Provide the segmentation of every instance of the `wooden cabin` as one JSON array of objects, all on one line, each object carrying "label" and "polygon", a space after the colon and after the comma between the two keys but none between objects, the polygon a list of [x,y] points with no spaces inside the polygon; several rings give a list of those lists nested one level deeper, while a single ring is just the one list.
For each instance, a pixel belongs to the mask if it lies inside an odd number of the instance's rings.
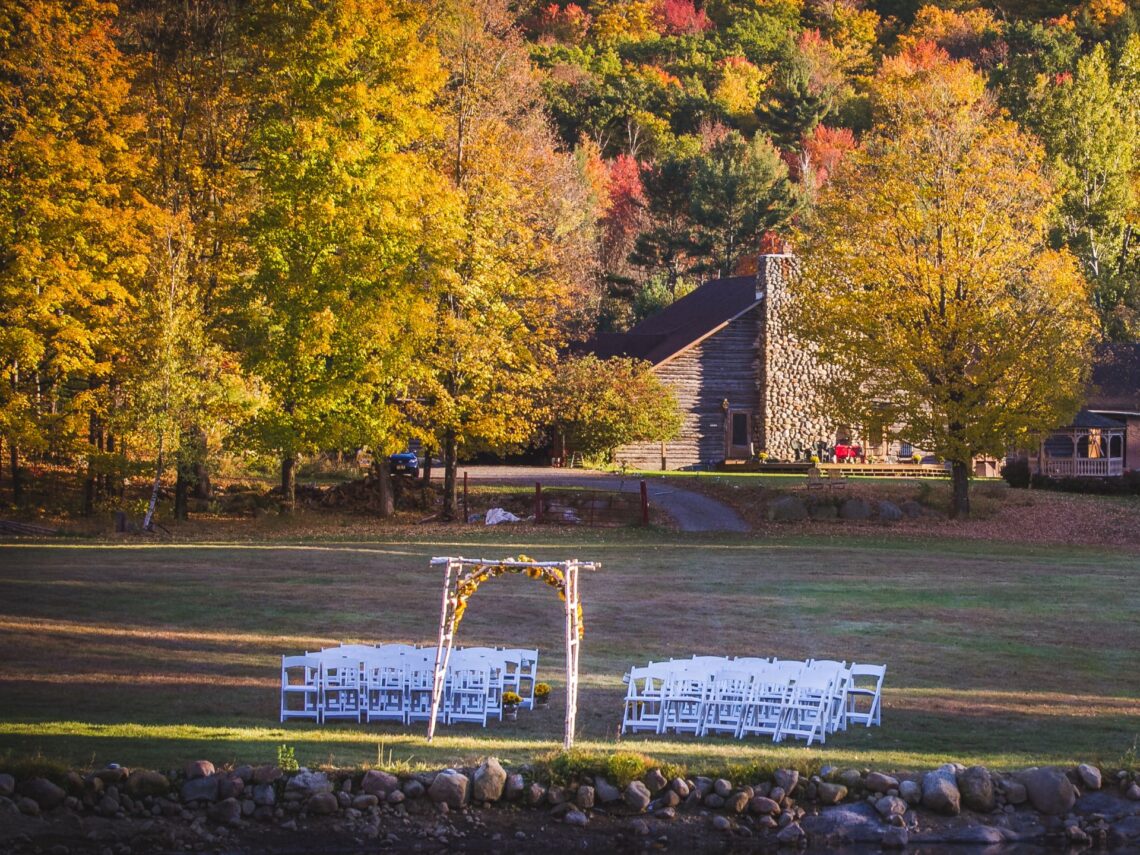
[{"label": "wooden cabin", "polygon": [[817,394],[832,374],[814,358],[812,350],[786,333],[780,313],[785,303],[785,284],[792,271],[793,257],[787,254],[760,255],[757,274],[710,281],[625,333],[599,335],[589,347],[601,358],[623,355],[650,361],[657,376],[673,389],[685,418],[679,438],[666,443],[634,443],[617,450],[617,461],[634,468],[663,469],[707,469],[724,461],[744,461],[763,450],[774,458],[792,460],[802,450],[821,442],[834,445],[836,428],[817,405]]}]

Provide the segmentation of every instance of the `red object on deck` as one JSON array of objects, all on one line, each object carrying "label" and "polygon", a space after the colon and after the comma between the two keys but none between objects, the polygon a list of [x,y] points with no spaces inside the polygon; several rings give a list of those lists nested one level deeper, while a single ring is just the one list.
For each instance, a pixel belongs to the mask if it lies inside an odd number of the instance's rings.
[{"label": "red object on deck", "polygon": [[862,457],[863,451],[862,447],[858,445],[842,445],[836,444],[834,451],[834,455],[837,462],[855,461]]}]

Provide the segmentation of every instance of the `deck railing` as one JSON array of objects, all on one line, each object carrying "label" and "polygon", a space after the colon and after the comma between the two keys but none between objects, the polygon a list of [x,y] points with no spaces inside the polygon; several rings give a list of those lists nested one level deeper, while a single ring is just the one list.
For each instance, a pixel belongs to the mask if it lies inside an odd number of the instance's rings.
[{"label": "deck railing", "polygon": [[1045,474],[1052,477],[1111,477],[1123,475],[1123,460],[1119,458],[1060,458],[1046,457],[1043,464]]}]

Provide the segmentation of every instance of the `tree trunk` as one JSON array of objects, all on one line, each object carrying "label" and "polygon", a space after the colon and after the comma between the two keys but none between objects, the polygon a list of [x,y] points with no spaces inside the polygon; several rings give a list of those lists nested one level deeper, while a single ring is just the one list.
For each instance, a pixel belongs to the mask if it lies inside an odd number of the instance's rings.
[{"label": "tree trunk", "polygon": [[378,511],[382,518],[391,517],[394,512],[394,500],[390,466],[387,457],[383,457],[376,467],[380,491],[380,505]]},{"label": "tree trunk", "polygon": [[207,459],[208,448],[205,432],[198,426],[194,426],[189,430],[188,437],[193,453],[190,463],[190,470],[187,474],[192,497],[201,500],[209,500],[212,494]]},{"label": "tree trunk", "polygon": [[175,487],[174,518],[180,520],[188,520],[188,498],[190,490],[190,484],[185,469],[186,465],[184,461],[179,460],[177,466],[176,482]]},{"label": "tree trunk", "polygon": [[424,486],[430,485],[432,468],[432,458],[431,449],[425,446],[423,450],[424,457],[423,462],[422,482]]},{"label": "tree trunk", "polygon": [[142,527],[144,531],[149,531],[153,530],[153,521],[160,488],[161,480],[164,464],[163,449],[164,435],[160,432],[158,442],[156,469],[152,490],[152,492]]},{"label": "tree trunk", "polygon": [[969,517],[970,508],[969,503],[969,462],[954,460],[952,464],[952,499],[950,513],[951,519],[965,519]]},{"label": "tree trunk", "polygon": [[295,470],[296,458],[293,456],[283,456],[281,460],[281,486],[285,504],[285,508],[288,513],[292,513],[295,509]]},{"label": "tree trunk", "polygon": [[452,521],[456,518],[457,498],[457,440],[454,430],[448,429],[444,435],[443,447],[444,479],[444,488],[442,518],[446,521]]},{"label": "tree trunk", "polygon": [[101,445],[98,419],[95,413],[89,413],[89,446],[87,475],[84,484],[83,515],[88,516],[93,515],[97,486],[97,478],[94,457],[96,452]]},{"label": "tree trunk", "polygon": [[23,493],[23,486],[19,466],[19,455],[18,448],[15,442],[10,442],[9,447],[10,463],[12,483],[13,502],[14,506],[18,506],[22,503]]}]

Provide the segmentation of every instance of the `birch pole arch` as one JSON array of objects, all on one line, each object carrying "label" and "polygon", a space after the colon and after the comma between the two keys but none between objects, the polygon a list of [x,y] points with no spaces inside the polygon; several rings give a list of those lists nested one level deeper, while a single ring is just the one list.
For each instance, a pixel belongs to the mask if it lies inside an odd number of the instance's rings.
[{"label": "birch pole arch", "polygon": [[445,567],[438,641],[434,672],[431,713],[428,723],[427,740],[432,741],[445,684],[447,670],[457,628],[465,612],[468,600],[475,592],[481,583],[508,573],[521,574],[555,588],[564,602],[565,620],[566,692],[567,699],[563,748],[568,749],[573,745],[577,704],[580,643],[584,633],[578,574],[582,570],[594,571],[600,567],[598,563],[573,560],[557,562],[539,562],[522,555],[515,559],[492,560],[457,557],[436,557],[431,559],[430,565]]}]

